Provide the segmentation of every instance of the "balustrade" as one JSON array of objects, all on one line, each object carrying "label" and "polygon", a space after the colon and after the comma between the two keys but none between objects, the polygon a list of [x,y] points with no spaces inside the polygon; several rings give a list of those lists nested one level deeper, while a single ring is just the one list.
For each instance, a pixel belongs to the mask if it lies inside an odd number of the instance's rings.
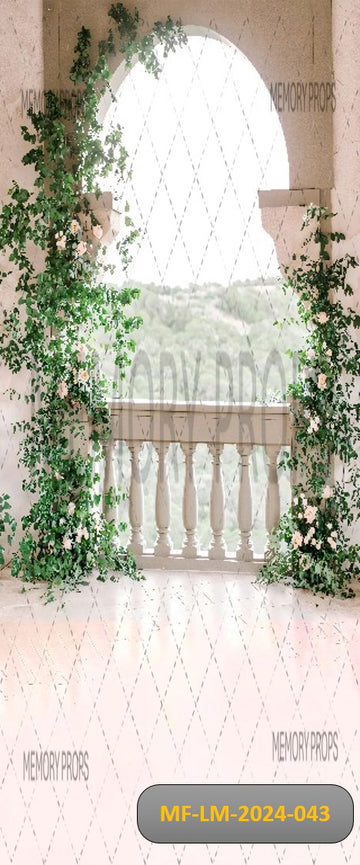
[{"label": "balustrade", "polygon": [[[291,443],[290,413],[287,405],[264,406],[260,405],[190,404],[180,403],[172,404],[135,402],[114,402],[110,404],[112,435],[111,441],[106,444],[103,489],[103,509],[109,519],[120,520],[117,508],[106,504],[106,495],[112,487],[117,488],[115,449],[117,442],[125,442],[131,465],[128,502],[129,506],[128,519],[130,531],[129,547],[134,552],[142,566],[187,567],[195,567],[207,560],[209,568],[239,570],[260,564],[268,553],[268,540],[261,556],[255,556],[253,549],[253,501],[250,466],[254,448],[260,446],[264,449],[267,462],[267,481],[265,497],[265,525],[268,538],[280,520],[280,504],[278,459],[282,447],[289,447]],[[225,445],[232,445],[237,452],[239,463],[238,488],[238,539],[237,550],[227,552],[224,537],[225,515],[225,501],[222,460]],[[206,444],[212,460],[212,479],[209,485],[209,523],[211,530],[211,539],[208,551],[200,550],[198,538],[198,494],[194,463],[197,446]],[[184,463],[184,480],[182,504],[183,537],[182,550],[173,550],[171,535],[171,493],[168,470],[169,446],[179,443]],[[153,551],[148,549],[144,537],[144,499],[141,464],[141,453],[145,443],[152,443],[156,456],[156,489],[153,514],[157,531],[157,537]]]}]

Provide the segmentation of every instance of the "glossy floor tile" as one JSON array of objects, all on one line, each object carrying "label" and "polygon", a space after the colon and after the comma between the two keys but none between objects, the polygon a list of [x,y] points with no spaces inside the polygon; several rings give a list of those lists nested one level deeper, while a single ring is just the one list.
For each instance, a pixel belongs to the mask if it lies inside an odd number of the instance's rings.
[{"label": "glossy floor tile", "polygon": [[[254,582],[254,577],[197,573],[152,571],[141,585],[124,579],[117,583],[93,582],[80,592],[45,606],[38,588],[22,595],[20,583],[7,579],[0,580],[0,756],[0,863],[18,865],[99,865],[127,863],[134,865],[211,865],[261,865],[296,865],[358,863],[360,848],[358,821],[360,762],[359,732],[360,700],[359,596],[353,601],[322,599],[284,587],[265,588]],[[152,844],[144,839],[137,828],[136,807],[139,794],[151,784],[172,783],[330,783],[347,787],[355,802],[355,826],[346,840],[334,845],[204,845]],[[336,732],[338,751],[306,759],[280,759],[273,752],[273,738],[280,731]],[[40,779],[40,758],[49,759],[49,752],[69,752],[66,765],[48,780]],[[78,778],[80,752],[87,765]]]}]

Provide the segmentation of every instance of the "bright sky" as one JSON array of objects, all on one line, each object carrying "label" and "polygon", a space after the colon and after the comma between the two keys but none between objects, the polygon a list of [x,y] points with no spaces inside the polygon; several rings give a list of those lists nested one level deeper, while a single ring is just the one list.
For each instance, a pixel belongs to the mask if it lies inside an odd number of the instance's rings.
[{"label": "bright sky", "polygon": [[[124,128],[124,143],[130,156],[132,176],[126,191],[133,220],[142,230],[142,238],[127,276],[139,282],[186,286],[211,282],[227,285],[236,280],[277,274],[277,264],[272,241],[262,228],[257,198],[258,189],[288,188],[288,162],[283,132],[268,91],[255,69],[239,50],[212,38],[190,36],[188,45],[162,61],[163,71],[157,82],[138,62],[120,87],[115,105],[107,114],[105,128],[115,119]],[[116,255],[112,249],[110,259],[116,262]]]}]

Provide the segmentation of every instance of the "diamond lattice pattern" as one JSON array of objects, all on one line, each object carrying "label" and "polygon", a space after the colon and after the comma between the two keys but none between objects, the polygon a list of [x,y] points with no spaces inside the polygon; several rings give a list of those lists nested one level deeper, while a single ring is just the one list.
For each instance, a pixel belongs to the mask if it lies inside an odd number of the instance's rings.
[{"label": "diamond lattice pattern", "polygon": [[[287,382],[294,376],[293,366],[285,351],[290,346],[295,349],[301,335],[289,327],[281,332],[273,326],[275,320],[290,312],[293,301],[285,297],[277,281],[279,270],[273,242],[262,227],[258,198],[258,189],[288,187],[288,160],[282,128],[268,91],[255,69],[238,49],[223,42],[210,32],[205,36],[190,36],[187,45],[163,61],[159,80],[155,80],[138,63],[124,80],[105,122],[105,132],[116,122],[122,125],[132,173],[119,205],[121,211],[128,200],[133,221],[141,228],[141,237],[127,276],[122,272],[114,245],[108,258],[115,264],[117,281],[122,284],[126,276],[143,289],[137,309],[143,318],[143,325],[137,336],[137,355],[121,393],[130,398],[178,400],[252,401],[284,397]],[[224,453],[226,509],[225,539],[233,545],[237,529],[238,458],[234,448]],[[264,549],[264,493],[266,485],[266,465],[262,453],[254,453],[251,463],[254,498],[254,533],[257,553]],[[196,457],[198,478],[205,478],[204,489],[211,483],[210,457],[204,460],[198,447]],[[156,464],[151,477],[143,475],[147,516],[154,498]],[[180,524],[172,526],[175,546],[181,545]],[[153,516],[147,528],[147,542],[154,533]],[[288,498],[288,487],[282,483],[283,507]],[[181,504],[181,494],[174,488],[175,497]]]},{"label": "diamond lattice pattern", "polygon": [[[282,587],[260,588],[243,575],[241,579],[220,575],[171,574],[150,572],[144,585],[94,583],[79,594],[44,607],[35,588],[24,599],[19,586],[1,581],[0,648],[2,662],[1,719],[0,855],[3,865],[64,865],[131,862],[135,865],[236,865],[264,865],[264,845],[155,845],[143,840],[136,826],[136,802],[143,789],[157,783],[337,783],[349,789],[358,808],[359,750],[357,744],[358,690],[358,600],[349,608],[340,603],[313,599]],[[338,731],[338,760],[279,763],[272,751],[272,732],[303,729]],[[357,824],[344,843],[329,845],[266,845],[266,862],[270,865],[355,865],[358,861],[359,829]],[[88,751],[89,780],[32,780],[24,777],[23,754],[33,750]]]}]

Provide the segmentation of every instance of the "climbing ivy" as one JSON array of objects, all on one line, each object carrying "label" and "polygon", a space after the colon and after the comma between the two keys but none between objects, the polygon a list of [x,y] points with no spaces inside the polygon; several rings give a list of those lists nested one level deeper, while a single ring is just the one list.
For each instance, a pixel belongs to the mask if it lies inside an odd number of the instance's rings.
[{"label": "climbing ivy", "polygon": [[[10,395],[31,404],[31,417],[14,425],[21,434],[20,462],[24,472],[23,490],[31,495],[31,507],[23,518],[19,548],[12,560],[12,573],[27,582],[44,581],[48,599],[52,599],[55,585],[65,590],[83,584],[94,569],[101,580],[112,570],[140,579],[133,557],[121,544],[122,529],[106,518],[100,510],[100,467],[110,430],[108,405],[109,383],[99,367],[96,349],[99,329],[111,336],[118,376],[123,377],[134,347],[133,333],[142,321],[131,312],[131,304],[138,295],[137,288],[117,288],[107,282],[107,273],[113,269],[104,264],[103,230],[92,205],[100,195],[110,172],[115,173],[120,187],[118,201],[128,175],[127,156],[119,124],[104,137],[98,117],[99,102],[110,85],[110,56],[120,54],[128,66],[138,58],[152,74],[159,75],[160,63],[155,48],[160,42],[166,55],[187,39],[179,22],[156,23],[150,34],[138,35],[143,24],[137,11],[132,14],[120,2],[109,9],[110,27],[106,38],[95,47],[89,29],[80,28],[69,78],[76,87],[75,105],[70,106],[53,91],[47,91],[44,111],[29,110],[30,125],[21,127],[22,136],[29,148],[22,161],[35,169],[35,184],[30,190],[13,181],[0,216],[0,249],[8,261],[8,268],[0,274],[2,287],[15,278],[16,303],[2,312],[0,336],[0,359],[15,374],[27,369],[31,383],[26,395],[10,389]],[[131,248],[138,234],[125,203],[123,207],[124,229],[116,245],[125,269],[131,259]],[[0,540],[4,530],[13,536],[16,525],[9,515],[7,495],[1,498]],[[112,489],[105,496],[109,508],[125,496]],[[3,546],[0,550],[0,564],[3,558]]]},{"label": "climbing ivy", "polygon": [[[260,581],[272,583],[280,580],[327,595],[354,596],[351,580],[360,576],[360,547],[350,541],[350,529],[360,516],[360,473],[358,459],[360,436],[360,403],[358,399],[357,384],[360,368],[360,349],[355,337],[360,325],[360,316],[347,305],[346,298],[354,293],[347,276],[359,263],[349,253],[337,258],[328,250],[346,239],[343,233],[331,230],[327,223],[336,215],[321,207],[310,206],[306,213],[302,228],[308,232],[300,256],[293,255],[292,264],[285,269],[286,278],[284,288],[297,294],[298,321],[306,326],[307,334],[304,347],[299,353],[299,378],[288,390],[294,429],[294,448],[285,460],[285,465],[293,473],[292,503],[270,540],[269,557],[259,575]],[[311,241],[318,249],[314,259],[306,249]]]}]

